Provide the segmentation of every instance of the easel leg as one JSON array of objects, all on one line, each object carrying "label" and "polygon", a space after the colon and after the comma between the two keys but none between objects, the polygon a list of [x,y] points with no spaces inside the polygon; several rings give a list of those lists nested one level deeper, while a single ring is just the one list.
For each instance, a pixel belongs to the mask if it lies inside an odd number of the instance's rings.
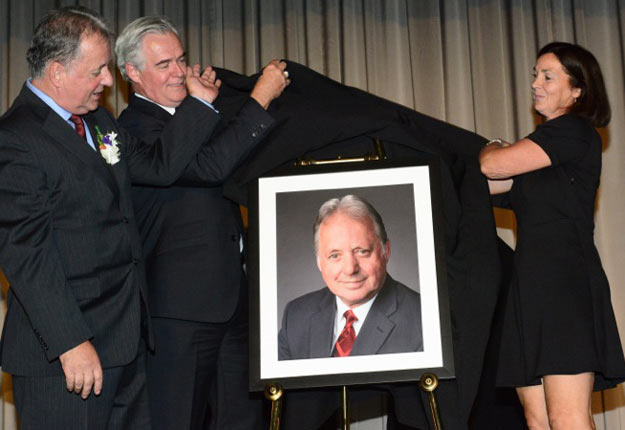
[{"label": "easel leg", "polygon": [[350,428],[349,400],[348,391],[347,386],[342,386],[341,391],[341,404],[342,426],[342,430],[349,430]]},{"label": "easel leg", "polygon": [[280,426],[280,422],[282,401],[283,390],[280,384],[276,383],[271,383],[266,385],[264,394],[266,398],[272,401],[271,416],[270,426],[270,430],[279,430]]},{"label": "easel leg", "polygon": [[420,388],[424,391],[428,393],[429,404],[433,422],[434,426],[434,430],[443,430],[441,424],[440,418],[434,392],[438,386],[438,379],[436,375],[431,373],[423,374],[420,380]]}]

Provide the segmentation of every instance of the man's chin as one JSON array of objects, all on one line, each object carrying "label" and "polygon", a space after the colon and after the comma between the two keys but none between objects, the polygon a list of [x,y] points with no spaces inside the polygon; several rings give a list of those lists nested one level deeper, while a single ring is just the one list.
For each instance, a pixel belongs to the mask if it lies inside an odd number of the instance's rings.
[{"label": "man's chin", "polygon": [[[99,93],[99,94],[92,96],[87,103],[85,107],[88,111],[93,111],[97,109],[100,105],[100,102],[102,98],[102,93]],[[88,112],[83,112],[86,113]]]},{"label": "man's chin", "polygon": [[95,111],[99,106],[99,101],[94,101],[96,102],[90,102],[87,104],[74,109],[70,112],[76,115],[85,115],[90,112]]},{"label": "man's chin", "polygon": [[367,298],[359,297],[348,297],[342,296],[344,297],[340,297],[341,301],[347,306],[351,308],[354,308],[360,306],[360,305],[368,300]]},{"label": "man's chin", "polygon": [[170,98],[170,100],[174,101],[178,100],[178,103],[181,103],[187,95],[188,93],[186,89],[187,88],[183,86],[182,88],[172,91]]}]

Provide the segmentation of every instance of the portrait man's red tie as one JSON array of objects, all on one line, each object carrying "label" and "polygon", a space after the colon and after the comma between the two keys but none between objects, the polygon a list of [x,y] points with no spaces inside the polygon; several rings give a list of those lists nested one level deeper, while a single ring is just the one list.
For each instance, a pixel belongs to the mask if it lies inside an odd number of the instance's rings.
[{"label": "portrait man's red tie", "polygon": [[334,351],[334,356],[339,357],[349,356],[353,347],[354,342],[356,338],[356,334],[352,324],[359,319],[355,315],[352,310],[347,310],[344,314],[345,320],[346,318],[346,323],[337,340]]}]

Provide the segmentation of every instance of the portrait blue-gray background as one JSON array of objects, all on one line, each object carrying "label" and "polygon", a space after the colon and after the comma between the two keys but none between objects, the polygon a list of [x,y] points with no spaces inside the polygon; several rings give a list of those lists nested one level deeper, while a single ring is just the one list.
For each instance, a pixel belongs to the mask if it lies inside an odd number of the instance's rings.
[{"label": "portrait blue-gray background", "polygon": [[313,240],[313,225],[320,206],[326,201],[332,198],[339,198],[348,194],[355,194],[369,201],[382,217],[391,245],[391,255],[386,271],[395,279],[410,288],[419,291],[417,249],[413,184],[399,184],[397,185],[276,193],[277,288],[278,300],[278,323],[280,327],[283,311],[288,302],[306,293],[326,287],[316,264]]}]

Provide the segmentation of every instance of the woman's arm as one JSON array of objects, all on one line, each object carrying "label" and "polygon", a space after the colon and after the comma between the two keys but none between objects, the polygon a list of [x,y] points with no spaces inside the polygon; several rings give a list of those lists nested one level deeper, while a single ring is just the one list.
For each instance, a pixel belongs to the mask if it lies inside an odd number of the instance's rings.
[{"label": "woman's arm", "polygon": [[479,158],[482,173],[489,179],[507,179],[517,175],[544,168],[551,165],[551,161],[549,157],[541,147],[527,137],[512,144],[503,141],[496,143],[487,145],[480,151]]}]

